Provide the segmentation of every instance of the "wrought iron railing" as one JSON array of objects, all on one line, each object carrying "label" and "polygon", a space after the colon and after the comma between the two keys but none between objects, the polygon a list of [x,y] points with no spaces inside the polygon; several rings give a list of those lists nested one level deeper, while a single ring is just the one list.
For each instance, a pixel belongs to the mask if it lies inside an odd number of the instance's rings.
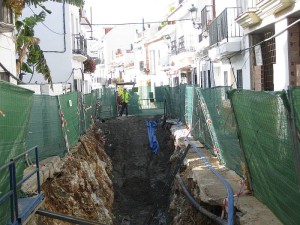
[{"label": "wrought iron railing", "polygon": [[73,54],[80,54],[86,56],[87,56],[87,40],[85,39],[83,35],[78,34],[74,34],[72,35],[73,37],[73,48],[72,50]]},{"label": "wrought iron railing", "polygon": [[237,7],[241,8],[241,12],[243,12],[247,10],[252,8],[256,8],[256,4],[260,1],[258,0],[247,0],[249,1],[242,0],[238,0],[237,3]]},{"label": "wrought iron railing", "polygon": [[235,18],[240,14],[241,10],[241,8],[233,7],[231,8],[226,8],[209,26],[209,35],[210,45],[213,45],[224,40],[228,41],[228,38],[239,37],[243,36],[242,35],[242,31],[239,25],[236,23]]},{"label": "wrought iron railing", "polygon": [[177,53],[177,47],[176,40],[172,40],[174,41],[171,41],[171,53],[172,55],[176,55]]},{"label": "wrought iron railing", "polygon": [[178,46],[177,51],[178,49],[177,53],[185,52],[190,51],[195,51],[195,36],[193,35],[183,35],[185,36],[181,36],[178,40]]},{"label": "wrought iron railing", "polygon": [[0,22],[3,22],[9,24],[13,24],[13,16],[12,11],[13,10],[9,9],[3,5],[3,0],[0,0]]},{"label": "wrought iron railing", "polygon": [[201,16],[202,30],[204,30],[204,31],[208,29],[209,24],[213,21],[214,17],[213,16],[213,6],[209,5],[206,5],[201,11]]}]

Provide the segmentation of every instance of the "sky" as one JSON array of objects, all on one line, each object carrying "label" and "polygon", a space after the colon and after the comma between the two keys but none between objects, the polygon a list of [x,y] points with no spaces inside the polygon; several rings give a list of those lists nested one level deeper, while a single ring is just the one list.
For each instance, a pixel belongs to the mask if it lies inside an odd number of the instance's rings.
[{"label": "sky", "polygon": [[88,18],[90,19],[90,8],[92,8],[92,24],[114,23],[141,22],[144,17],[145,22],[150,21],[161,21],[163,15],[168,11],[168,7],[170,0],[85,0],[85,7]]}]

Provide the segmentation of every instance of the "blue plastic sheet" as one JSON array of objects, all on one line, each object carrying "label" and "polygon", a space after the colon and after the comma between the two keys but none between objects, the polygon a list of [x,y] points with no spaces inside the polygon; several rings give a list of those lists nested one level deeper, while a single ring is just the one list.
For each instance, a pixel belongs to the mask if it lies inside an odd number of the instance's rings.
[{"label": "blue plastic sheet", "polygon": [[147,126],[148,136],[150,144],[150,147],[153,153],[157,155],[159,147],[159,145],[155,132],[158,125],[158,121],[157,120],[153,121],[147,120],[146,122]]}]

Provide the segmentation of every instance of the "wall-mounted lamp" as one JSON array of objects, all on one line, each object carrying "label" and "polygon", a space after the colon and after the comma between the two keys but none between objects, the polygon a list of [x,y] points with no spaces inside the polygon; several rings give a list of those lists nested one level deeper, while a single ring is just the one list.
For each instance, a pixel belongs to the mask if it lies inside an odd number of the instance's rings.
[{"label": "wall-mounted lamp", "polygon": [[191,15],[192,20],[194,28],[197,29],[201,29],[202,27],[201,21],[200,23],[198,20],[197,14],[198,12],[198,8],[193,5],[195,4],[192,4],[191,9],[190,7],[189,11]]}]

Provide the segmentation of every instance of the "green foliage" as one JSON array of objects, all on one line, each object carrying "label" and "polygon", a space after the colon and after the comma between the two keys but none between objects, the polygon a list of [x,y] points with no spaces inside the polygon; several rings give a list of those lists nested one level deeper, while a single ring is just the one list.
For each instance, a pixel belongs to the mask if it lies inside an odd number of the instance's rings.
[{"label": "green foliage", "polygon": [[52,84],[52,80],[49,67],[48,66],[43,52],[40,48],[39,43],[39,39],[34,36],[34,28],[36,24],[45,20],[46,13],[43,11],[40,13],[26,18],[22,21],[17,21],[16,24],[17,36],[16,49],[18,56],[17,64],[19,68],[25,72],[33,74],[35,69],[31,69],[31,67],[36,69],[37,72],[43,74],[45,80]]},{"label": "green foliage", "polygon": [[96,69],[96,65],[95,61],[91,58],[90,57],[85,61],[83,62],[84,66],[84,73],[94,73]]},{"label": "green foliage", "polygon": [[172,13],[175,9],[174,5],[173,7],[172,5],[169,9],[169,12]]},{"label": "green foliage", "polygon": [[[28,0],[24,0],[25,3],[31,5],[36,5],[34,6],[41,4],[39,3],[48,2],[49,0]],[[82,0],[65,0],[66,3],[78,6],[79,7],[81,7],[83,5],[84,1]],[[65,1],[63,0],[50,0],[51,1],[54,1],[59,3],[63,3]]]}]

